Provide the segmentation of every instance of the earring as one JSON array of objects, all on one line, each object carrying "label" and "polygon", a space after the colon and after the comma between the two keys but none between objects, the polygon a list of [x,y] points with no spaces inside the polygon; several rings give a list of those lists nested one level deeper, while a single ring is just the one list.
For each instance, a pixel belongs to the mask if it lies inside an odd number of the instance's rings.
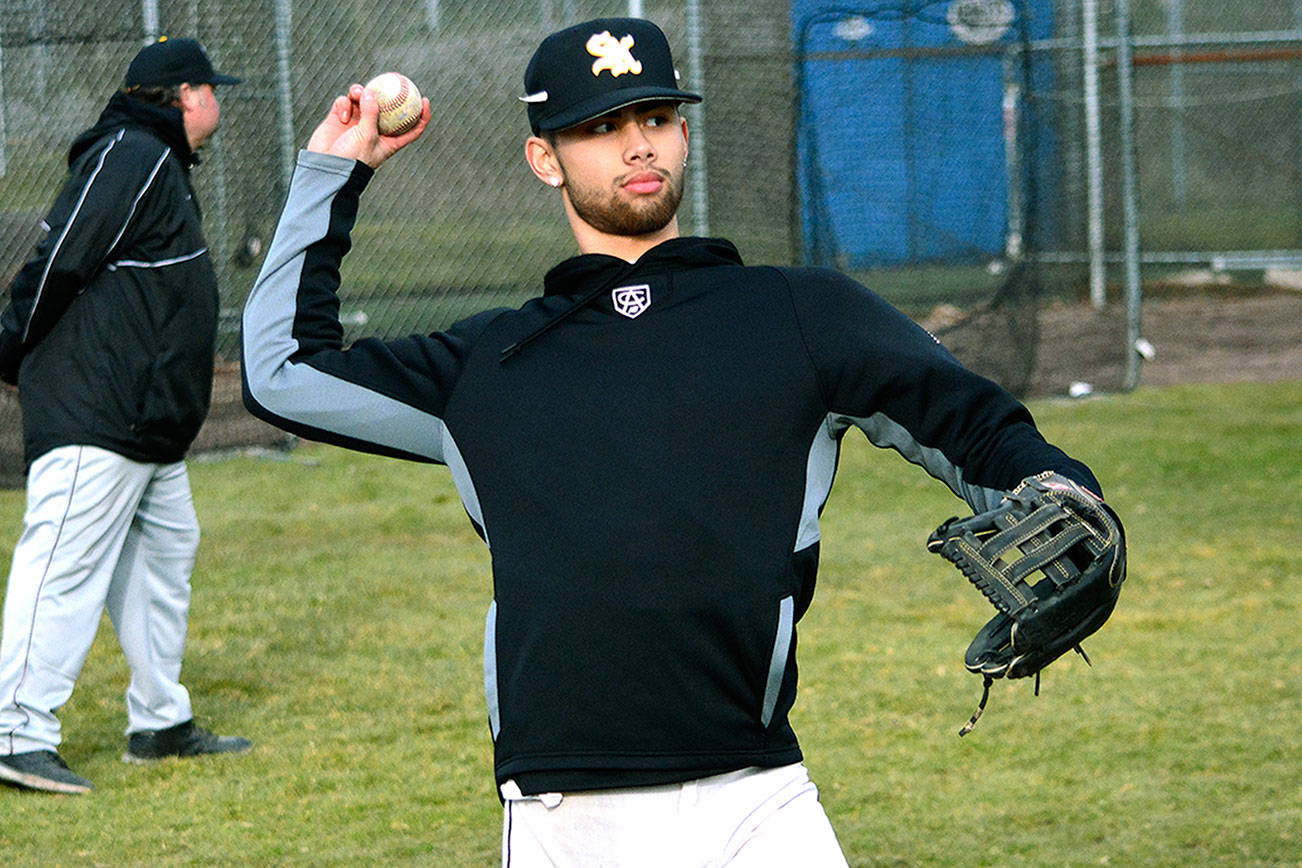
[{"label": "earring", "polygon": [[553,187],[559,187],[562,182],[561,178],[553,177],[548,179],[549,185]]}]

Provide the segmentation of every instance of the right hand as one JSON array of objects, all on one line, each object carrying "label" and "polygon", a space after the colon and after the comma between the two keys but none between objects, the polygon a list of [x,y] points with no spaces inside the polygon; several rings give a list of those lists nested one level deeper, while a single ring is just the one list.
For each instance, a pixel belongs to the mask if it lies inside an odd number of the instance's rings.
[{"label": "right hand", "polygon": [[381,136],[378,131],[377,122],[379,110],[374,95],[360,84],[353,83],[347,94],[336,97],[329,112],[313,133],[307,145],[307,150],[331,154],[361,161],[376,169],[391,156],[418,138],[424,131],[430,120],[431,112],[428,98],[422,98],[422,110],[420,120],[414,129],[400,136]]}]

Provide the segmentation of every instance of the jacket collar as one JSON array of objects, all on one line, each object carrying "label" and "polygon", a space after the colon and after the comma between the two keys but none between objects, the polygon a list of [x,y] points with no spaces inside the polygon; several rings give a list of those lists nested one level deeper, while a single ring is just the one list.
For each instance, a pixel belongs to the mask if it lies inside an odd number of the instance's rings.
[{"label": "jacket collar", "polygon": [[742,265],[742,258],[732,243],[724,239],[695,237],[678,237],[663,242],[645,253],[632,265],[617,257],[605,254],[586,254],[570,258],[553,267],[544,277],[544,296],[579,295],[606,280],[619,269],[630,268],[627,277],[631,279],[671,270],[680,270],[727,265]]},{"label": "jacket collar", "polygon": [[111,98],[95,124],[75,139],[70,149],[68,159],[70,165],[99,139],[123,127],[143,129],[161,140],[170,147],[182,164],[188,167],[199,163],[197,155],[191,150],[185,131],[180,109],[172,106],[156,106],[118,91]]}]

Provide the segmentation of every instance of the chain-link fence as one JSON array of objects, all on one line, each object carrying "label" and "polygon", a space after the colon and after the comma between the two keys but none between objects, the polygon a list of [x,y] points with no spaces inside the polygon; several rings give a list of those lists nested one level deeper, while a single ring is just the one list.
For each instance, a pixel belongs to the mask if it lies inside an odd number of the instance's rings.
[{"label": "chain-link fence", "polygon": [[[277,436],[245,415],[238,401],[238,313],[271,238],[296,149],[344,86],[390,68],[405,72],[431,97],[435,121],[424,138],[378,174],[365,198],[343,274],[342,314],[351,336],[431,331],[484,306],[516,303],[537,292],[546,269],[574,251],[559,203],[523,165],[522,68],[543,34],[589,17],[639,13],[658,21],[668,34],[686,87],[704,93],[705,104],[686,110],[693,133],[693,166],[681,221],[684,232],[729,236],[752,262],[820,262],[847,269],[934,329],[970,364],[1019,391],[1062,388],[1067,371],[1046,376],[1036,350],[1045,300],[1085,303],[1100,261],[1105,285],[1117,285],[1123,247],[1116,13],[1122,0],[951,0],[871,2],[800,0],[614,0],[198,0],[160,4],[155,0],[6,0],[0,14],[0,285],[6,288],[40,236],[40,220],[62,180],[69,141],[93,122],[137,49],[154,35],[197,35],[218,67],[245,80],[220,91],[223,124],[194,173],[222,289],[223,307],[214,413],[198,448],[266,441]],[[1177,278],[1192,267],[1221,267],[1250,250],[1287,264],[1302,244],[1302,32],[1302,0],[1196,4],[1183,0],[1133,0],[1135,107],[1144,262]],[[1128,337],[1112,318],[1098,348],[1115,374],[1095,378],[1102,387],[1120,387]],[[0,464],[16,467],[17,404],[0,394]],[[1098,36],[1097,90],[1087,88],[1087,22]]]}]

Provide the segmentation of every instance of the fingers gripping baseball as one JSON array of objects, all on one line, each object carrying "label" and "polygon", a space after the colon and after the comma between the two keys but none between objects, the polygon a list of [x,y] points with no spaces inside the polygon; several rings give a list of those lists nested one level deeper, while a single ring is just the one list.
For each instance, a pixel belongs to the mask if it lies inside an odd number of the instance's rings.
[{"label": "fingers gripping baseball", "polygon": [[358,122],[357,103],[352,100],[349,94],[336,96],[329,111],[313,133],[307,145],[307,150],[323,153],[328,153],[336,140]]},{"label": "fingers gripping baseball", "polygon": [[309,140],[307,150],[356,159],[376,169],[391,156],[421,136],[429,122],[431,113],[428,98],[422,98],[420,120],[410,131],[397,136],[384,136],[379,133],[378,125],[379,107],[374,94],[360,84],[352,84],[347,94],[336,97],[327,115],[318,126]]}]

